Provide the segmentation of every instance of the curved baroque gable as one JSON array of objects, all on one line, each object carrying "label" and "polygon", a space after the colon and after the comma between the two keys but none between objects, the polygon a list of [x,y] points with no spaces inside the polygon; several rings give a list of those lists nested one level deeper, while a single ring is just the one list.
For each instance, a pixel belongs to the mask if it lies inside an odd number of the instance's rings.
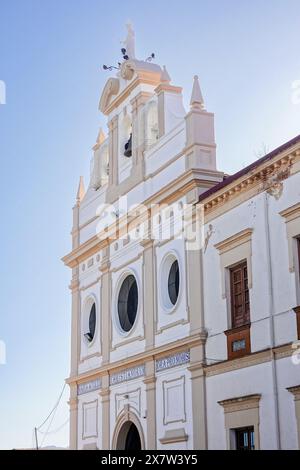
[{"label": "curved baroque gable", "polygon": [[118,94],[120,86],[120,82],[118,78],[115,78],[111,77],[107,82],[102,93],[100,100],[99,106],[99,110],[104,114],[106,114],[106,109],[110,102],[112,96],[114,96]]}]

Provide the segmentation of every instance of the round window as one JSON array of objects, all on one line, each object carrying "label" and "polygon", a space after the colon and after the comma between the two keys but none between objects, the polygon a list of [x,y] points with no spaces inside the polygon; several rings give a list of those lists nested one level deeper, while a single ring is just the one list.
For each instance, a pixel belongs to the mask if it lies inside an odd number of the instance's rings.
[{"label": "round window", "polygon": [[179,265],[177,260],[175,260],[172,264],[169,272],[168,281],[168,292],[170,300],[173,305],[175,305],[177,301],[179,293],[179,286],[180,280],[179,269]]},{"label": "round window", "polygon": [[123,282],[121,286],[118,298],[118,315],[121,328],[126,332],[130,331],[135,321],[137,313],[138,301],[138,291],[136,279],[133,275],[128,275]]},{"label": "round window", "polygon": [[93,339],[95,334],[96,324],[96,308],[95,303],[93,303],[90,312],[89,317],[88,332],[85,333],[85,337],[90,343]]}]

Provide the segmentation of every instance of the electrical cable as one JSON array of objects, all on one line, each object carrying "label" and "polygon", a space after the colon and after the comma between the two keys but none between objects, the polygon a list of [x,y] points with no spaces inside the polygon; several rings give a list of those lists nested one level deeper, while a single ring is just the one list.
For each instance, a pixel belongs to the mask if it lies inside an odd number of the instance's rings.
[{"label": "electrical cable", "polygon": [[63,393],[65,387],[64,386],[61,394],[58,400],[57,405],[53,412],[52,417],[50,420],[47,430],[44,435],[41,443],[41,447],[42,447],[46,438],[49,433],[50,435],[50,428],[54,420],[59,403]]},{"label": "electrical cable", "polygon": [[41,434],[45,435],[54,434],[58,432],[68,423],[69,423],[69,417],[64,423],[54,430],[52,431],[47,432],[47,431],[45,432],[39,431],[37,431]]},{"label": "electrical cable", "polygon": [[55,405],[47,417],[42,423],[38,428],[37,426],[37,430],[40,430],[43,426],[48,420],[53,413],[57,408],[58,406],[64,391],[65,387],[66,387],[66,383],[65,382],[63,388]]}]

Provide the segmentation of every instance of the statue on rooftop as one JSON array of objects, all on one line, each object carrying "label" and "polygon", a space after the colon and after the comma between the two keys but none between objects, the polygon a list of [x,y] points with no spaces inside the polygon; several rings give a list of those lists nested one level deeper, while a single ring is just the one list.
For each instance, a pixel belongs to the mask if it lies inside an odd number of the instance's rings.
[{"label": "statue on rooftop", "polygon": [[125,40],[121,42],[124,44],[124,48],[126,49],[126,53],[130,60],[135,59],[135,33],[133,29],[133,27],[131,23],[127,23],[126,25],[127,29],[127,36]]}]

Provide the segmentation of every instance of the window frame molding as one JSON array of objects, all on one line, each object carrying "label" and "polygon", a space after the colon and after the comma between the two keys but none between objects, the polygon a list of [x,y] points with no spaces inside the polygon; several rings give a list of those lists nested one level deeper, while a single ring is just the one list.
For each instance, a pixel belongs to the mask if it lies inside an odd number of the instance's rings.
[{"label": "window frame molding", "polygon": [[[183,293],[184,275],[183,265],[180,254],[177,250],[171,249],[165,253],[160,262],[157,277],[158,286],[159,307],[162,309],[163,313],[169,315],[175,313],[180,305]],[[168,280],[170,272],[171,267],[175,261],[177,261],[179,270],[179,289],[177,299],[175,304],[172,304],[168,291]]]},{"label": "window frame molding", "polygon": [[253,426],[254,428],[254,436],[255,450],[259,450],[260,448],[259,423],[260,425],[259,409],[261,394],[254,394],[250,395],[227,399],[218,402],[219,405],[223,407],[224,411],[224,415],[226,435],[226,440],[227,450],[231,450],[235,449],[235,433],[231,432],[239,428],[243,428]]},{"label": "window frame molding", "polygon": [[291,393],[294,397],[295,409],[296,421],[298,437],[298,447],[300,450],[300,383],[299,385],[290,387],[287,388],[287,391]]},{"label": "window frame molding", "polygon": [[[113,312],[112,319],[113,325],[118,335],[123,338],[127,338],[132,335],[132,341],[137,339],[133,337],[137,327],[138,322],[140,317],[142,301],[141,296],[142,291],[141,288],[141,282],[137,271],[130,267],[126,267],[119,276],[115,284],[114,291],[112,298],[113,306]],[[120,291],[125,280],[129,275],[133,275],[135,279],[137,285],[138,297],[137,309],[136,313],[135,320],[131,328],[128,332],[122,329],[119,318],[118,306],[118,302]]]},{"label": "window frame molding", "polygon": [[[250,323],[250,298],[248,302],[249,304],[249,321],[245,321],[246,315],[246,306],[245,293],[246,291],[244,285],[245,281],[244,270],[245,267],[247,271],[247,287],[248,295],[249,297],[248,276],[248,267],[247,260],[244,260],[236,265],[229,268],[230,295],[231,324],[232,329],[242,327]],[[243,286],[242,290],[243,302],[242,306],[243,310],[243,323],[239,325],[236,324],[237,320],[236,319],[237,315],[235,305],[235,301],[234,296],[235,298],[234,287],[234,272],[239,268],[242,272],[241,278],[240,282]]]},{"label": "window frame molding", "polygon": [[[81,334],[83,338],[84,343],[88,349],[92,348],[95,343],[97,338],[100,331],[100,325],[101,321],[99,304],[97,296],[94,292],[90,292],[84,299],[82,303],[82,313],[81,318],[82,322],[81,327]],[[89,330],[89,321],[91,310],[94,303],[95,307],[95,330],[93,338],[90,342],[83,335],[89,331],[84,331],[87,329]],[[100,342],[100,354],[101,352],[101,340]],[[81,359],[85,359],[88,357],[86,356]]]},{"label": "window frame molding", "polygon": [[279,212],[280,216],[285,219],[287,241],[288,241],[289,273],[295,273],[295,289],[297,304],[300,305],[300,271],[299,260],[298,245],[297,238],[300,238],[300,202]]},{"label": "window frame molding", "polygon": [[[253,228],[247,228],[237,233],[214,245],[218,251],[220,256],[221,276],[222,298],[226,299],[227,309],[227,324],[229,328],[232,328],[231,307],[231,297],[230,274],[230,269],[241,262],[246,261],[247,263],[248,285],[249,295],[253,285],[252,278],[252,240]],[[251,307],[251,301],[250,303],[250,309]]]}]

